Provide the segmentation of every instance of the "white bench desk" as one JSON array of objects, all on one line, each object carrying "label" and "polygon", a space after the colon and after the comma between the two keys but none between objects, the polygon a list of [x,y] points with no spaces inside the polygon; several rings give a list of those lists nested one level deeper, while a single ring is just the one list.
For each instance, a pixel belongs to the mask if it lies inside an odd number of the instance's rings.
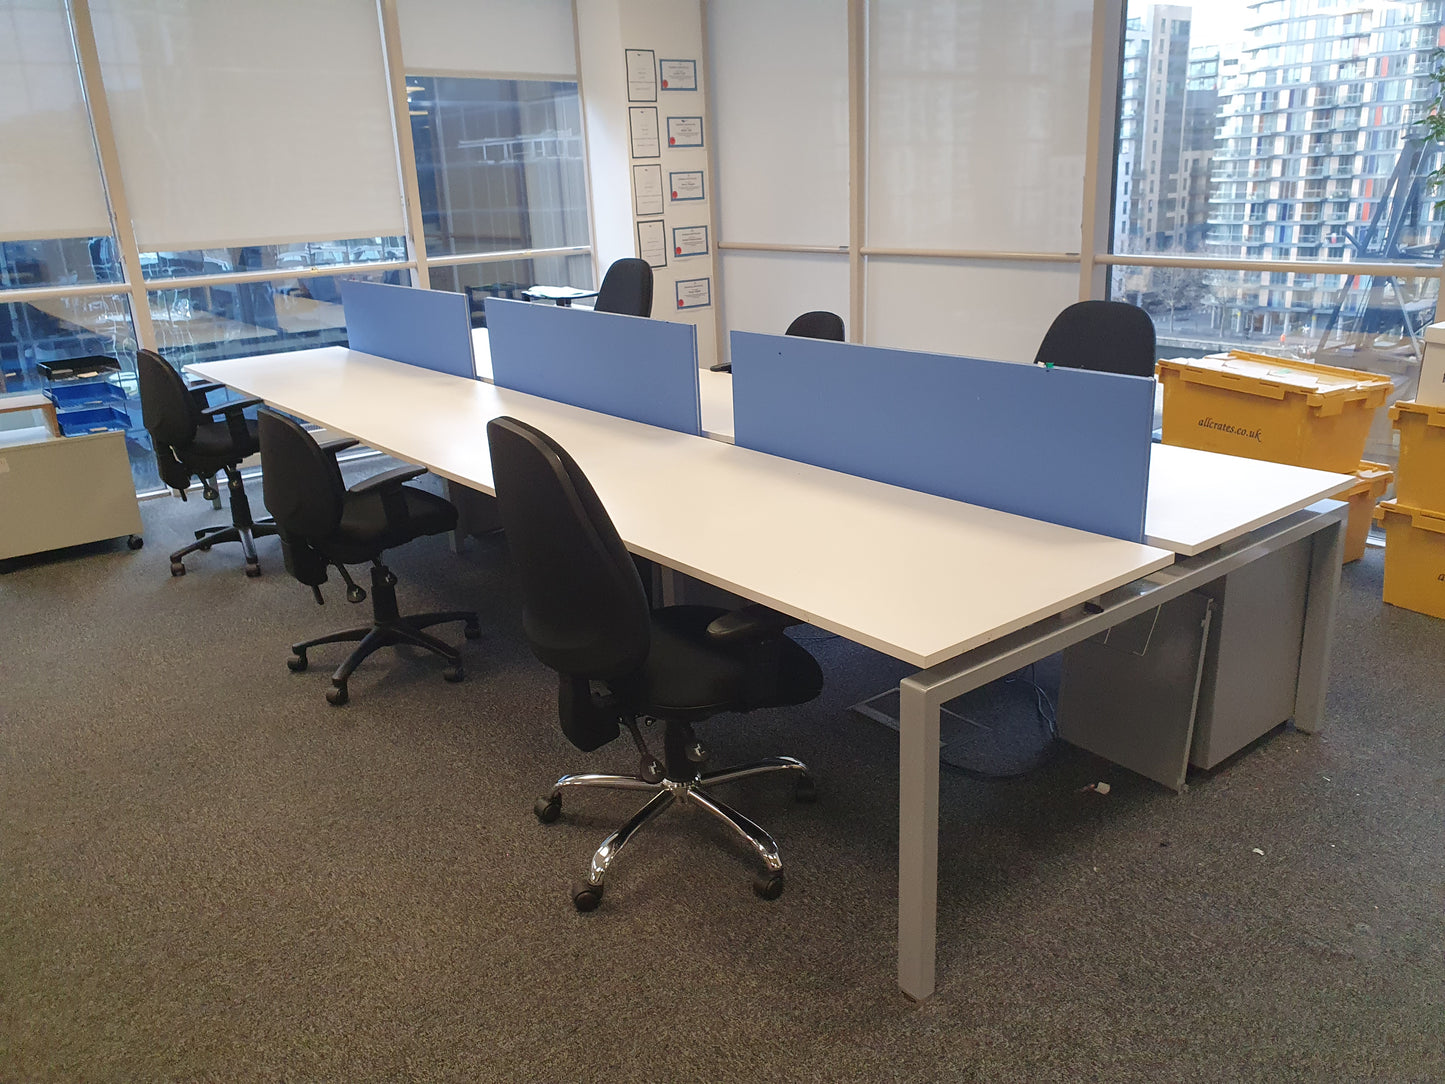
[{"label": "white bench desk", "polygon": [[984,509],[791,461],[333,347],[194,365],[191,371],[476,490],[493,491],[485,423],[504,413],[535,424],[567,447],[593,483],[630,550],[708,583],[765,604],[922,668],[900,683],[899,985],[911,998],[926,998],[934,989],[938,847],[939,711],[942,703],[1301,539],[1314,538],[1311,588],[1294,719],[1304,731],[1318,726],[1326,681],[1329,639],[1338,580],[1344,506],[1335,503],[1298,511],[1179,562],[1171,552]]}]

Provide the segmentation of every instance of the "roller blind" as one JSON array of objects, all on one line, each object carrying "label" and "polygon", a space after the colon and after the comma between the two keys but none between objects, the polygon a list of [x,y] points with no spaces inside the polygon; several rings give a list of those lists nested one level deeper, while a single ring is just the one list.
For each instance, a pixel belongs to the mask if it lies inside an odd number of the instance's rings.
[{"label": "roller blind", "polygon": [[1077,252],[1080,245],[1093,12],[1093,0],[968,0],[872,0],[869,29],[868,244],[885,247]]},{"label": "roller blind", "polygon": [[0,0],[0,240],[31,240],[110,235],[111,225],[63,0]]},{"label": "roller blind", "polygon": [[167,251],[401,235],[404,231],[396,152],[376,4],[371,0],[92,0],[91,7],[107,96],[133,220],[142,251]]},{"label": "roller blind", "polygon": [[503,76],[508,75],[576,79],[576,63],[571,0],[398,0],[404,62],[407,72],[443,75]]}]

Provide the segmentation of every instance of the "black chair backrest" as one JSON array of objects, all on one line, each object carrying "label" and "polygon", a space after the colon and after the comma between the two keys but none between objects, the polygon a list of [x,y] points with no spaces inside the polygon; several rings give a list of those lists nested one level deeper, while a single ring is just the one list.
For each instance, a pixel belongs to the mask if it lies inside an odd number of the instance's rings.
[{"label": "black chair backrest", "polygon": [[1039,347],[1035,361],[1066,367],[1139,376],[1153,377],[1155,370],[1156,337],[1152,319],[1141,309],[1125,302],[1089,300],[1070,305],[1056,317]]},{"label": "black chair backrest", "polygon": [[845,330],[843,320],[837,314],[823,310],[805,312],[792,321],[785,332],[785,335],[836,341],[840,342],[845,341]]},{"label": "black chair backrest", "polygon": [[155,442],[176,449],[184,449],[193,442],[198,425],[203,421],[200,405],[179,372],[154,351],[143,349],[137,352],[137,368],[144,426]]},{"label": "black chair backrest", "polygon": [[321,449],[313,437],[294,421],[263,407],[258,413],[258,432],[262,465],[264,502],[284,538],[321,541],[333,535],[341,520],[345,486],[334,455]]},{"label": "black chair backrest", "polygon": [[653,293],[653,270],[645,260],[634,258],[624,258],[616,261],[610,266],[603,279],[594,307],[594,311],[646,317],[651,317]]},{"label": "black chair backrest", "polygon": [[635,564],[585,474],[562,447],[538,429],[507,416],[491,420],[487,427],[496,497],[514,569],[522,587],[524,632],[539,660],[565,676],[603,681],[636,672],[650,652],[651,621],[648,603]]}]

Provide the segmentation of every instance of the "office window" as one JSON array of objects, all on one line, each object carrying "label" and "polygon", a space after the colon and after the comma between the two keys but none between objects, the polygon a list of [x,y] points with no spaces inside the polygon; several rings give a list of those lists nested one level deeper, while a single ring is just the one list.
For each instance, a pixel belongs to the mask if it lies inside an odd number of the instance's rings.
[{"label": "office window", "polygon": [[[1115,200],[1111,247],[1117,256],[1168,251],[1237,263],[1237,269],[1220,270],[1116,265],[1109,294],[1141,304],[1154,316],[1162,352],[1200,353],[1241,346],[1391,374],[1402,397],[1413,394],[1424,330],[1434,317],[1438,278],[1410,271],[1438,268],[1445,225],[1431,210],[1445,194],[1426,179],[1445,159],[1439,146],[1424,140],[1413,109],[1373,103],[1421,100],[1413,66],[1388,53],[1377,30],[1384,13],[1399,10],[1432,42],[1445,32],[1445,15],[1436,4],[1362,5],[1346,64],[1304,64],[1327,53],[1333,31],[1317,14],[1328,6],[1321,0],[1294,0],[1290,5],[1199,5],[1189,29],[1191,54],[1240,55],[1236,70],[1207,79],[1195,65],[1184,90],[1151,75],[1143,91],[1162,126],[1157,153],[1141,154],[1136,127],[1119,128],[1116,189],[1128,175],[1136,191],[1147,159],[1159,161],[1160,198],[1175,200],[1180,213],[1172,228],[1142,213],[1139,201]],[[1301,275],[1290,290],[1251,290],[1251,260],[1390,263],[1402,266],[1396,276]],[[1293,42],[1287,49],[1250,49],[1261,37]],[[1126,13],[1147,23],[1148,3],[1130,0]],[[1262,135],[1298,126],[1307,134],[1287,138]],[[1238,186],[1239,178],[1280,178],[1263,185]],[[1374,445],[1369,454],[1389,460],[1391,448]],[[1191,172],[1176,166],[1187,158],[1200,166]],[[1142,33],[1125,27],[1126,42]]]},{"label": "office window", "polygon": [[583,246],[589,243],[580,105],[575,82],[408,76],[407,91],[428,257]]}]

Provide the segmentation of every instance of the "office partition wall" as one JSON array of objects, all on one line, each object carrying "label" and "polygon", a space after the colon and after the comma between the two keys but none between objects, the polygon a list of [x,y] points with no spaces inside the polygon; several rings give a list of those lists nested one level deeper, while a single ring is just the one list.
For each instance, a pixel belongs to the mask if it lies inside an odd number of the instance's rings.
[{"label": "office partition wall", "polygon": [[1003,4],[873,0],[868,9],[867,284],[867,342],[924,349],[950,349],[1027,362],[1058,309],[1077,299],[1093,3],[1089,0],[1024,0]]},{"label": "office partition wall", "polygon": [[730,329],[780,333],[796,315],[816,308],[837,312],[851,329],[848,247],[850,214],[849,32],[847,0],[803,0],[780,5],[764,0],[732,0],[707,5],[707,28],[717,150],[715,155],[723,322]]}]

